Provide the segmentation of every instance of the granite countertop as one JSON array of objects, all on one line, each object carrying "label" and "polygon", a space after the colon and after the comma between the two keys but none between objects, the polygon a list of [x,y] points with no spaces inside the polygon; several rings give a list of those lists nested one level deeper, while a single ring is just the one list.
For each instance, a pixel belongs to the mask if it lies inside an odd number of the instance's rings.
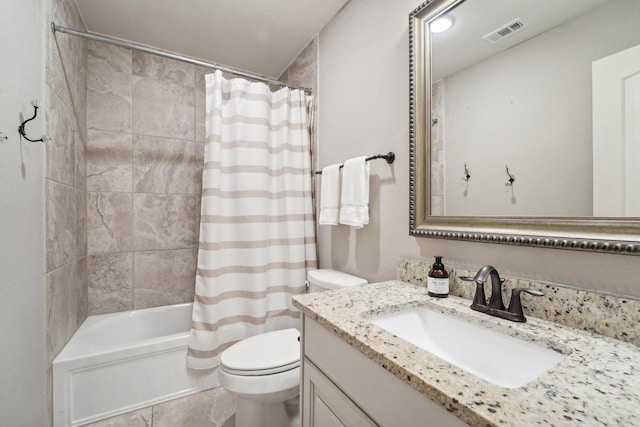
[{"label": "granite countertop", "polygon": [[[640,425],[640,347],[635,345],[530,317],[526,323],[515,323],[470,310],[470,301],[457,297],[442,299],[429,297],[425,288],[400,281],[388,281],[379,283],[294,297],[294,304],[305,314],[369,357],[373,361],[472,426],[587,425]],[[556,367],[521,388],[503,388],[487,382],[449,363],[370,323],[366,319],[376,315],[422,305],[426,305],[456,316],[568,354]]]}]

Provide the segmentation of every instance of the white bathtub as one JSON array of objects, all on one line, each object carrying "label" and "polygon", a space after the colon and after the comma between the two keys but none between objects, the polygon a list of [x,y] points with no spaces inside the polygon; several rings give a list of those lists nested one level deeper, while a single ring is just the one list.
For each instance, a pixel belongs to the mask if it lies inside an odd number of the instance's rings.
[{"label": "white bathtub", "polygon": [[53,362],[53,395],[54,427],[77,426],[218,386],[215,370],[198,371],[186,368],[186,356],[191,319],[192,304],[188,303],[102,315],[91,316],[85,321]]}]

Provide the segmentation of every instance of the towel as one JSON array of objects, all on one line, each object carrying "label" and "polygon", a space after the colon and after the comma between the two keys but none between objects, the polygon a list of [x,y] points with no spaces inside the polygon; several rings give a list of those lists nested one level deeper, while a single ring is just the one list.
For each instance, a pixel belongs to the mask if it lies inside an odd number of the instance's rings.
[{"label": "towel", "polygon": [[320,206],[319,223],[321,225],[337,225],[339,216],[340,186],[340,164],[333,164],[322,169],[321,180]]},{"label": "towel", "polygon": [[357,157],[346,161],[343,168],[342,173],[340,220],[341,224],[349,225],[356,228],[360,228],[369,223],[368,202],[369,204],[369,164],[366,160],[366,157]]}]

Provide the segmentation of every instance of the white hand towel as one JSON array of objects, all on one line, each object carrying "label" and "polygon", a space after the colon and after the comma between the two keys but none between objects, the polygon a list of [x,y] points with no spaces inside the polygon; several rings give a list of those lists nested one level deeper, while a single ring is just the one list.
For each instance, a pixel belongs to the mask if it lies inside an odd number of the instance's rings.
[{"label": "white hand towel", "polygon": [[333,164],[322,169],[321,180],[320,206],[319,223],[321,225],[337,225],[339,217],[340,187],[340,164]]},{"label": "white hand towel", "polygon": [[356,228],[360,228],[369,223],[368,202],[369,204],[369,177],[370,171],[368,162],[366,162],[366,157],[357,157],[346,161],[343,168],[342,173],[341,201],[340,216],[340,223],[352,226]]}]

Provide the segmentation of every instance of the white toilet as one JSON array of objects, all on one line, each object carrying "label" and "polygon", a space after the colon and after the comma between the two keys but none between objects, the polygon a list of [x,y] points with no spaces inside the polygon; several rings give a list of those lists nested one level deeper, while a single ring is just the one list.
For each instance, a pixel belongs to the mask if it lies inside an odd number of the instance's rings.
[{"label": "white toilet", "polygon": [[[237,396],[236,427],[293,427],[299,425],[298,406],[298,396],[300,383],[300,334],[297,329],[291,328],[256,335],[243,340],[231,346],[221,354],[218,372],[219,383],[223,388]],[[366,280],[355,276],[328,269],[319,269],[308,272],[309,292],[314,292],[366,284]]]}]

